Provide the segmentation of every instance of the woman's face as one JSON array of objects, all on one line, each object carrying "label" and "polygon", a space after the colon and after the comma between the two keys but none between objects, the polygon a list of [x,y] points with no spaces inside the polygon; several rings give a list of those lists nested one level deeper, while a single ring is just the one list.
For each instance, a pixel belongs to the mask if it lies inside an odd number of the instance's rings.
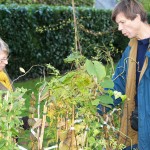
[{"label": "woman's face", "polygon": [[8,63],[8,54],[5,52],[4,51],[0,51],[0,71],[2,71]]},{"label": "woman's face", "polygon": [[119,13],[116,17],[116,22],[118,25],[118,30],[122,32],[123,35],[129,37],[127,38],[131,38],[138,37],[139,33],[139,31],[141,23],[141,19],[139,15],[137,15],[137,17],[133,20],[127,19],[123,13]]}]

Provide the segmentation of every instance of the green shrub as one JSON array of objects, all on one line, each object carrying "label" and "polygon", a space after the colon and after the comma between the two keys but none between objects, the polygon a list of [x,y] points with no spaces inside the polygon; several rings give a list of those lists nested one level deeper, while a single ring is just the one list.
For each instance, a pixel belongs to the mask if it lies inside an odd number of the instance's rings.
[{"label": "green shrub", "polygon": [[[62,0],[64,1],[60,0],[0,0],[0,3],[3,4],[10,4],[14,3],[21,4],[46,4],[56,6],[63,6],[61,5],[65,6],[69,6],[71,5],[71,1],[69,0]],[[94,0],[85,0],[87,1],[83,0],[75,0],[75,5],[78,6],[93,6]]]},{"label": "green shrub", "polygon": [[[33,5],[29,6],[9,5],[0,5],[0,30],[1,36],[8,44],[10,48],[11,52],[11,56],[9,62],[8,68],[8,72],[13,79],[20,76],[19,67],[23,67],[26,71],[33,65],[37,64],[42,65],[49,63],[58,69],[63,72],[71,67],[64,63],[64,59],[69,55],[74,47],[74,28],[72,11],[72,7],[53,7],[45,5]],[[124,49],[127,42],[121,39],[122,36],[117,37],[112,30],[114,30],[114,25],[110,19],[111,11],[98,10],[93,8],[86,8],[82,7],[76,9],[76,14],[78,22],[78,28],[80,40],[80,44],[82,48],[82,52],[87,58],[93,57],[97,55],[94,49],[101,51],[101,46],[105,44],[109,48],[110,41],[120,51]],[[26,78],[33,78],[38,77],[43,74],[42,68],[36,68],[27,74]],[[112,52],[116,59],[118,59],[120,55],[115,55],[115,51]],[[84,31],[83,26],[87,31]],[[89,33],[88,31],[93,32],[93,33]],[[102,34],[97,34],[100,32]],[[96,35],[92,34],[96,33]]]}]

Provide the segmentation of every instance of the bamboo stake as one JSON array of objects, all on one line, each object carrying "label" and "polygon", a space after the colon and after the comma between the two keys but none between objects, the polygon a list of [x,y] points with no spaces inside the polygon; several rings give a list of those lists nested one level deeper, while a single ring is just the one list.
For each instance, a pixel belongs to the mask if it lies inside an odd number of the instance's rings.
[{"label": "bamboo stake", "polygon": [[65,122],[65,130],[68,130],[68,110],[66,115]]},{"label": "bamboo stake", "polygon": [[72,107],[72,121],[71,134],[71,150],[73,150],[74,146],[73,144],[74,140],[74,135],[75,137],[74,130],[74,116],[75,118],[74,114],[75,116],[74,111],[74,104]]},{"label": "bamboo stake", "polygon": [[72,0],[73,14],[74,22],[75,36],[75,51],[78,51],[78,46],[81,54],[82,51],[79,39],[77,25],[77,21],[75,11],[75,5],[74,0]]},{"label": "bamboo stake", "polygon": [[[58,139],[59,141],[58,136],[58,130],[59,130],[57,126],[57,132],[56,130],[57,134],[56,132],[56,139],[58,145]],[[59,148],[60,147],[56,147],[55,150],[58,150]]]},{"label": "bamboo stake", "polygon": [[[40,101],[42,93],[46,86],[47,85],[44,85],[38,95],[38,113],[37,111],[38,115],[38,119],[40,119]],[[39,126],[37,130],[38,144],[38,150],[40,150],[40,142],[41,144],[40,137],[40,128]]]},{"label": "bamboo stake", "polygon": [[84,135],[83,135],[82,148],[86,145],[87,134],[88,130],[87,132],[88,126],[89,125],[86,125]]},{"label": "bamboo stake", "polygon": [[[39,126],[37,130],[38,144],[38,150],[40,150],[40,128]],[[41,93],[39,93],[38,98],[38,119],[40,119],[40,97]]]},{"label": "bamboo stake", "polygon": [[74,0],[72,0],[73,12],[74,23],[75,33],[75,50],[77,51],[78,48],[77,43],[78,39],[76,38],[78,37],[77,34],[77,25],[75,13],[75,5]]},{"label": "bamboo stake", "polygon": [[46,101],[45,103],[43,113],[42,125],[41,129],[40,140],[40,149],[42,149],[43,140],[44,134],[45,125],[46,121],[46,116],[47,110]]}]

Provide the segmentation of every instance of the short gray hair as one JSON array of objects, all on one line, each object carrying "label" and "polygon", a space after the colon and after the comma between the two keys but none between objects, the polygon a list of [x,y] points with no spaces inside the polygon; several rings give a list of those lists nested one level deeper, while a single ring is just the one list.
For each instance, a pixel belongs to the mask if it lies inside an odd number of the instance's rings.
[{"label": "short gray hair", "polygon": [[0,51],[4,51],[5,53],[9,54],[10,50],[9,51],[9,47],[0,37]]}]

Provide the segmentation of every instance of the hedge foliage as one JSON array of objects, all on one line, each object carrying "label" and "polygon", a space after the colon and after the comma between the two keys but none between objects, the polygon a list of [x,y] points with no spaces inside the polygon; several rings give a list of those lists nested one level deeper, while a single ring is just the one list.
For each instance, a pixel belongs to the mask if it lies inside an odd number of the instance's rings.
[{"label": "hedge foliage", "polygon": [[[11,5],[7,6],[3,5],[0,5],[0,35],[8,44],[10,48],[11,52],[11,56],[9,62],[8,68],[8,72],[13,79],[18,77],[21,74],[18,67],[23,67],[26,71],[33,65],[41,64],[39,65],[50,63],[54,66],[61,71],[65,71],[65,70],[70,68],[70,66],[66,65],[63,60],[65,58],[69,55],[74,47],[74,28],[72,11],[72,7],[52,7],[45,5],[40,6],[40,5],[27,6]],[[91,8],[77,8],[76,13],[79,24],[78,28],[79,30],[80,43],[84,54],[88,57],[96,55],[94,50],[97,49],[100,51],[100,47],[105,43],[105,45],[109,45],[111,40],[120,50],[124,49],[124,44],[126,44],[123,39],[121,39],[122,35],[114,36],[114,32],[109,31],[114,25],[110,19],[111,13],[110,11],[98,10]],[[40,68],[35,68],[25,77],[37,77],[43,74],[42,69]],[[81,27],[85,29],[94,33],[102,32],[106,33],[108,31],[108,33],[102,36],[98,35],[96,36],[90,33],[84,31]]]},{"label": "hedge foliage", "polygon": [[[71,6],[71,0],[0,0],[0,4],[10,4],[14,3],[21,4],[44,4],[56,6],[63,6],[61,5],[66,6]],[[76,6],[93,6],[94,2],[94,0],[74,0]]]}]

